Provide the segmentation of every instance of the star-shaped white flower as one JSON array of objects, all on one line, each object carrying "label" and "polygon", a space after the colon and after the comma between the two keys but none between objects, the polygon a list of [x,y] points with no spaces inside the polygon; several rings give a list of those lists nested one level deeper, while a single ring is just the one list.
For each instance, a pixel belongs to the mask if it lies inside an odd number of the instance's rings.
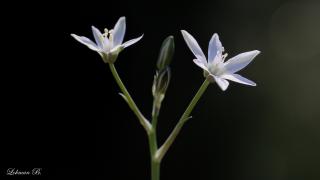
[{"label": "star-shaped white flower", "polygon": [[95,42],[92,41],[86,37],[73,34],[70,35],[76,39],[76,40],[85,45],[92,50],[98,52],[106,63],[114,63],[119,53],[125,48],[135,43],[140,40],[143,36],[143,35],[137,38],[128,41],[124,43],[122,43],[124,38],[126,27],[125,17],[121,17],[117,22],[114,27],[115,28],[110,30],[106,29],[103,35],[98,29],[93,26],[92,25],[92,30],[95,41]]},{"label": "star-shaped white flower", "polygon": [[215,33],[212,37],[209,43],[208,52],[208,60],[202,51],[196,40],[185,30],[181,30],[183,36],[188,46],[193,53],[197,58],[193,60],[195,64],[204,69],[206,76],[210,78],[211,80],[216,82],[223,91],[225,91],[229,85],[228,79],[229,80],[239,83],[252,86],[256,86],[256,83],[250,80],[245,78],[240,75],[235,73],[239,71],[248,65],[254,58],[256,56],[261,52],[257,50],[242,53],[232,58],[225,62],[225,58],[227,57],[227,54],[221,54],[224,52],[224,48],[220,42],[218,34]]}]

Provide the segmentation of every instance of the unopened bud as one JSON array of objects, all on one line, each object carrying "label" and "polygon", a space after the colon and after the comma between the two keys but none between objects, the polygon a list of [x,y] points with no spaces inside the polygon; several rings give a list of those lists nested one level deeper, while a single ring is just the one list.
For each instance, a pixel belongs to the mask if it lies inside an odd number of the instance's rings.
[{"label": "unopened bud", "polygon": [[160,71],[164,70],[170,63],[172,59],[174,52],[175,48],[174,41],[174,37],[172,36],[168,36],[163,42],[161,47],[157,63],[157,69]]},{"label": "unopened bud", "polygon": [[167,67],[167,68],[159,72],[157,72],[154,78],[153,86],[152,89],[153,95],[154,97],[158,96],[161,97],[162,100],[164,96],[169,85],[170,80],[171,76],[171,72],[169,67]]}]

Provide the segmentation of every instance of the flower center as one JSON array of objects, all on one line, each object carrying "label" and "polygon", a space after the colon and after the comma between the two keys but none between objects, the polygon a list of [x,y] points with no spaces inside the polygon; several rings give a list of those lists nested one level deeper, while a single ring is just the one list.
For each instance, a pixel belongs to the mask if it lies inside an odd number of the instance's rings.
[{"label": "flower center", "polygon": [[216,75],[220,75],[221,69],[222,67],[223,69],[223,64],[221,63],[214,63],[216,64],[212,64],[208,67],[210,68],[208,69],[211,74]]},{"label": "flower center", "polygon": [[103,48],[105,52],[106,52],[110,51],[113,47],[113,29],[109,30],[106,28],[105,27],[104,32],[102,35]]},{"label": "flower center", "polygon": [[224,67],[224,61],[226,58],[228,54],[227,53],[222,55],[222,53],[218,53],[216,57],[215,58],[214,63],[210,64],[209,63],[209,67],[208,69],[211,74],[219,76],[219,75],[223,74],[224,70],[225,70]]}]

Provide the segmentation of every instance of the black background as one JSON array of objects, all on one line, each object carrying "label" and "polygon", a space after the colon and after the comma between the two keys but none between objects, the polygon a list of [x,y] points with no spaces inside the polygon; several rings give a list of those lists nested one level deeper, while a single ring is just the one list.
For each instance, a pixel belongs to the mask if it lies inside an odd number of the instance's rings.
[{"label": "black background", "polygon": [[[3,43],[1,63],[2,82],[1,155],[2,177],[9,178],[5,174],[6,169],[10,167],[29,169],[35,167],[43,168],[41,178],[56,179],[66,178],[75,179],[81,178],[98,179],[149,179],[149,155],[146,135],[133,114],[118,94],[119,90],[108,68],[96,53],[74,40],[69,34],[74,33],[92,38],[91,24],[100,29],[113,27],[119,17],[126,16],[127,24],[126,41],[144,34],[142,41],[122,51],[116,63],[119,73],[144,115],[150,117],[152,101],[151,88],[158,52],[163,39],[170,35],[175,37],[176,51],[172,65],[172,79],[163,107],[159,122],[159,142],[163,143],[203,80],[202,71],[192,63],[193,56],[182,39],[180,30],[185,29],[197,39],[204,52],[213,33],[217,32],[230,57],[242,52],[256,49],[262,52],[241,74],[256,82],[258,86],[254,88],[232,83],[227,91],[223,92],[215,85],[210,85],[192,114],[194,118],[188,122],[163,161],[161,171],[161,179],[261,179],[319,179],[320,175],[319,152],[319,96],[317,91],[319,84],[315,78],[319,73],[319,47],[308,61],[300,57],[284,56],[281,52],[299,52],[308,55],[298,44],[291,49],[289,45],[297,43],[292,38],[285,42],[283,47],[275,44],[274,37],[284,37],[297,27],[289,28],[290,22],[300,18],[294,12],[286,11],[282,14],[277,10],[287,4],[305,5],[317,1],[259,1],[249,0],[239,1],[233,0],[221,1],[97,1],[61,3],[50,1],[34,3],[19,3],[3,6],[9,12],[3,13],[2,29]],[[310,29],[319,28],[318,15],[307,19],[314,23]],[[320,47],[316,44],[310,44],[307,39],[301,46]],[[306,28],[301,34],[313,33]],[[297,33],[296,38],[303,42]],[[316,81],[303,81],[308,78]],[[314,33],[315,39],[320,38]]]}]

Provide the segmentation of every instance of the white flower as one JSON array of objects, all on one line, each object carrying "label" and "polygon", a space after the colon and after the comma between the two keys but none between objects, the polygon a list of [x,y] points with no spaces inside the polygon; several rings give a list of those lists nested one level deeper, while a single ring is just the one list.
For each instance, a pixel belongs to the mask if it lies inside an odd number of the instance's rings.
[{"label": "white flower", "polygon": [[196,40],[187,32],[185,30],[181,30],[183,36],[188,46],[193,53],[197,58],[193,60],[195,64],[204,69],[206,76],[213,81],[215,81],[224,92],[230,84],[227,80],[230,80],[239,83],[252,86],[257,86],[254,82],[239,75],[240,74],[234,74],[239,71],[248,65],[254,58],[256,56],[261,52],[257,50],[242,53],[232,58],[225,62],[224,61],[228,54],[222,54],[224,49],[219,39],[219,35],[215,33],[212,37],[209,43],[208,52],[208,60],[202,51]]},{"label": "white flower", "polygon": [[103,34],[96,28],[92,25],[92,30],[95,41],[95,42],[92,41],[86,37],[73,34],[70,35],[76,39],[76,40],[85,45],[92,50],[98,52],[106,63],[114,63],[119,53],[125,48],[135,43],[140,40],[143,36],[143,35],[137,38],[128,41],[124,43],[122,43],[125,35],[126,27],[125,17],[121,17],[117,22],[114,27],[115,28],[110,30],[106,29],[105,29]]}]

